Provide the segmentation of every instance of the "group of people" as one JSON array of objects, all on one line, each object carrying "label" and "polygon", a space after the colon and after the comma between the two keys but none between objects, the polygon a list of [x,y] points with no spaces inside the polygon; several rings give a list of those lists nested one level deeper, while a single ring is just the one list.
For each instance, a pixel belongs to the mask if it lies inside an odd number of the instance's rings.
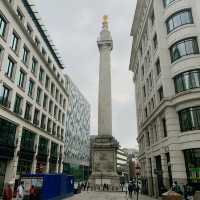
[{"label": "group of people", "polygon": [[138,191],[139,193],[140,188],[139,188],[138,184],[134,183],[136,182],[130,181],[126,187],[126,195],[128,191],[128,193],[130,198],[132,198],[133,194],[133,191],[135,195]]},{"label": "group of people", "polygon": [[[3,193],[3,200],[12,200],[14,195],[13,194],[12,186],[13,184],[11,183],[7,183],[5,186]],[[16,193],[16,200],[23,200],[24,198],[24,182],[20,182],[20,183],[17,188]],[[33,186],[35,185],[31,185],[30,189],[29,190],[29,200],[36,200],[38,195],[37,196],[37,191],[35,187]]]},{"label": "group of people", "polygon": [[178,193],[183,196],[185,200],[191,200],[194,194],[194,190],[193,189],[189,184],[183,185],[183,189],[182,191],[181,186],[176,182],[178,181],[175,181],[172,186],[172,191],[176,191],[174,192]]}]

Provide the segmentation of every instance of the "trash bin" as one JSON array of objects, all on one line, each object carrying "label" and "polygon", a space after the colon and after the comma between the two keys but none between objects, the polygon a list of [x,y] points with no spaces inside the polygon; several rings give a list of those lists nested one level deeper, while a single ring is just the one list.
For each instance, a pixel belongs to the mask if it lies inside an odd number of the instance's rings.
[{"label": "trash bin", "polygon": [[200,198],[200,191],[196,191],[194,196],[194,200],[199,200]]},{"label": "trash bin", "polygon": [[182,200],[182,196],[179,194],[173,191],[169,191],[167,192],[162,194],[162,200]]}]

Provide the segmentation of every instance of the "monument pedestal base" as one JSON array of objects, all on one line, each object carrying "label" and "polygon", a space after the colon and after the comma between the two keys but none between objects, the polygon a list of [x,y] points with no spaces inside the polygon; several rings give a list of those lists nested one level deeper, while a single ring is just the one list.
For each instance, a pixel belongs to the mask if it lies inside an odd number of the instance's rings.
[{"label": "monument pedestal base", "polygon": [[[96,136],[94,143],[92,145],[92,175],[90,176],[89,183],[90,183],[91,189],[96,190],[103,190],[103,189],[111,191],[115,191],[119,190],[120,186],[120,181],[119,177],[117,173],[117,150],[119,145],[115,138],[111,136]],[[105,189],[105,185],[107,186]]]}]

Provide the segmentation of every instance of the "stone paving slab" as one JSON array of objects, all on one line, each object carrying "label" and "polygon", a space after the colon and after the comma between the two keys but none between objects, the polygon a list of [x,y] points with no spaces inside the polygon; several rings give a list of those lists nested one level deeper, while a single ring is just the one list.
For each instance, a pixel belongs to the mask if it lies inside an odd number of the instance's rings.
[{"label": "stone paving slab", "polygon": [[[136,200],[136,196],[132,196],[134,197],[131,199],[127,197],[125,193],[118,192],[114,193],[110,192],[83,192],[80,194],[74,195],[73,197],[65,199],[66,200]],[[156,200],[156,199],[146,196],[139,195],[139,200]]]}]

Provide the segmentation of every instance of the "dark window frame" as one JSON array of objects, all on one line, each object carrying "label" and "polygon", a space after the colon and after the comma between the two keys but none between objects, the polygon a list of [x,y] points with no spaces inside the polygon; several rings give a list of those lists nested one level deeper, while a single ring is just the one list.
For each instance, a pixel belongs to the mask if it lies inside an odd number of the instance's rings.
[{"label": "dark window frame", "polygon": [[[199,54],[199,47],[197,37],[187,37],[189,38],[185,38],[178,41],[171,45],[169,49],[170,50],[171,62],[172,63],[182,58],[183,57],[191,55]],[[180,50],[178,49],[178,45],[181,45],[184,44],[185,53],[184,55],[180,55]],[[192,42],[192,52],[188,52],[187,53],[188,49],[186,49],[187,45],[186,46],[187,42]],[[175,55],[175,53],[177,54],[179,54],[179,55]],[[178,51],[175,52],[175,50],[178,50]]]},{"label": "dark window frame", "polygon": [[[183,9],[176,12],[169,16],[166,21],[167,32],[168,34],[173,31],[182,26],[189,24],[193,24],[194,22],[192,13],[192,9],[190,8],[186,8],[188,9]],[[183,18],[182,20],[181,15],[184,13],[188,13],[189,18],[190,22],[183,22]],[[175,17],[178,17],[179,15],[180,21],[181,23],[179,25],[175,26],[174,23]],[[171,19],[173,23],[173,27],[171,30],[170,27],[169,23]]]}]

